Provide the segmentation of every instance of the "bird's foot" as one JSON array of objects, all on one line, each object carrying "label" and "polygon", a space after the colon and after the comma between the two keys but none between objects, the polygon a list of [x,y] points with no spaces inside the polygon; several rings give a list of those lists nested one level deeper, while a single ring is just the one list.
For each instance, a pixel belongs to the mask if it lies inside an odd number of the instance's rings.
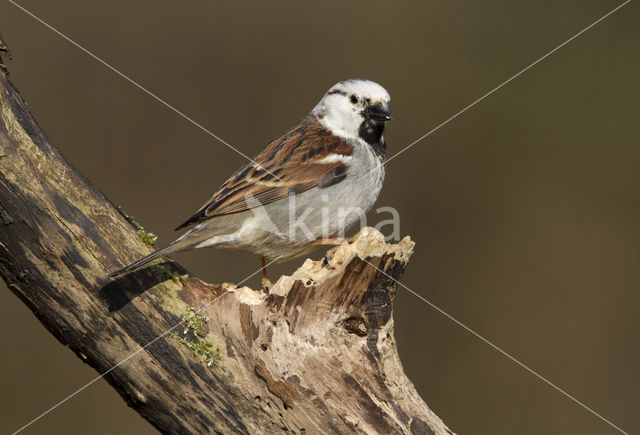
[{"label": "bird's foot", "polygon": [[269,294],[270,289],[274,286],[267,276],[262,276],[261,279],[261,283],[262,289],[265,293]]},{"label": "bird's foot", "polygon": [[335,267],[332,263],[330,257],[328,253],[325,253],[324,260],[325,263],[330,269],[335,270]]}]

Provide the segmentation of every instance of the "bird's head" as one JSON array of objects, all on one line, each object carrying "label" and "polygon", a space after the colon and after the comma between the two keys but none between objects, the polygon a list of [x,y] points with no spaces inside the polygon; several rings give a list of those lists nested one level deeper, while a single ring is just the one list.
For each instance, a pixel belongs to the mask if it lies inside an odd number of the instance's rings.
[{"label": "bird's head", "polygon": [[350,79],[334,84],[311,112],[316,115],[324,126],[336,135],[348,139],[361,138],[370,144],[377,144],[382,140],[382,136],[386,122],[392,119],[389,107],[390,97],[388,92],[380,85],[372,81],[361,79]]}]

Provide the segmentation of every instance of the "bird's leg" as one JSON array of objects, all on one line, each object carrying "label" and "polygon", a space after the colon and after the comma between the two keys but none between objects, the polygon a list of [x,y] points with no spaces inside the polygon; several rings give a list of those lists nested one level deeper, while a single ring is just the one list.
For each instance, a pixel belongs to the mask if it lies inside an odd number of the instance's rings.
[{"label": "bird's leg", "polygon": [[261,285],[263,290],[268,293],[271,288],[273,284],[271,282],[268,278],[266,272],[266,264],[265,257],[261,255],[260,258],[261,270],[262,274],[261,281]]}]

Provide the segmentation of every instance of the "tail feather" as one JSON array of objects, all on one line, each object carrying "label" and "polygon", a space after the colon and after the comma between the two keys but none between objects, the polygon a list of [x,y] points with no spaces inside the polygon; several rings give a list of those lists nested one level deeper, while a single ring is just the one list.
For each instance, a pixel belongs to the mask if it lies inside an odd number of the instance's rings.
[{"label": "tail feather", "polygon": [[193,243],[185,242],[184,238],[187,234],[171,243],[132,263],[120,269],[109,274],[108,277],[112,278],[135,270],[160,257],[174,252],[188,249],[193,246]]}]

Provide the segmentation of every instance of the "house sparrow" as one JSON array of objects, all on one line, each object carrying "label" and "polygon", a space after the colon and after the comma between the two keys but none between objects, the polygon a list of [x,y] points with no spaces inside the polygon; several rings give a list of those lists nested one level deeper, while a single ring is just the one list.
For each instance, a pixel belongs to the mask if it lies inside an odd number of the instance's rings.
[{"label": "house sparrow", "polygon": [[305,254],[318,245],[336,245],[345,240],[340,237],[346,229],[357,221],[372,207],[382,187],[386,154],[386,146],[383,136],[386,122],[392,119],[389,107],[390,96],[384,88],[375,82],[361,79],[350,79],[338,83],[330,88],[313,110],[294,127],[275,139],[248,164],[242,167],[222,185],[198,211],[175,230],[194,226],[188,232],[170,244],[111,274],[115,276],[134,270],[161,256],[184,250],[208,247],[246,249],[259,255],[263,269],[263,286],[269,286],[264,270],[264,256],[281,261]]}]

